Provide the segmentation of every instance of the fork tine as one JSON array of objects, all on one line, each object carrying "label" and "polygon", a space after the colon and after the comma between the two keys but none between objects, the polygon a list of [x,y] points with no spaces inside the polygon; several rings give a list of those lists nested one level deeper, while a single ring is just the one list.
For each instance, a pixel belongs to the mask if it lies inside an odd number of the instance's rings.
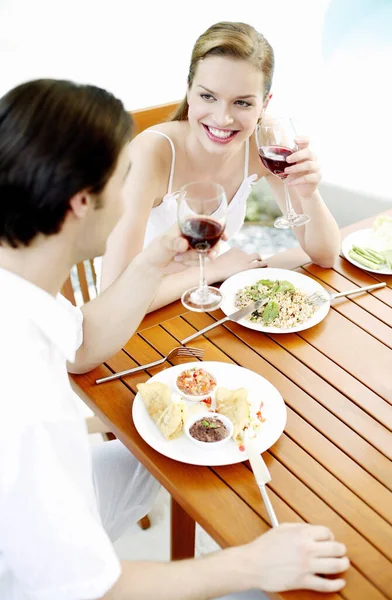
[{"label": "fork tine", "polygon": [[181,346],[179,349],[179,351],[201,351],[201,349],[196,347]]},{"label": "fork tine", "polygon": [[176,353],[175,355],[178,356],[195,356],[200,354],[200,350],[196,349],[192,350],[188,348],[180,348]]},{"label": "fork tine", "polygon": [[325,295],[321,292],[314,292],[314,293],[309,296],[308,295],[307,301],[309,304],[314,305],[318,305],[323,303],[328,300],[327,299]]},{"label": "fork tine", "polygon": [[185,355],[183,356],[191,355],[198,356],[204,354],[204,350],[195,348],[183,348],[178,351],[178,355]]},{"label": "fork tine", "polygon": [[327,299],[321,296],[314,298],[307,302],[312,306],[320,306],[326,302],[327,300]]}]

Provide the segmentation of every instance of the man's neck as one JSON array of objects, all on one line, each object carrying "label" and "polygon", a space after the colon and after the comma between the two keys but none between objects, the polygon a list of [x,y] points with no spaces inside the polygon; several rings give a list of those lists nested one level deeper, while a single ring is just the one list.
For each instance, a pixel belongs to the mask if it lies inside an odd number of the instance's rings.
[{"label": "man's neck", "polygon": [[58,236],[51,236],[46,238],[40,238],[36,240],[28,247],[21,247],[16,249],[8,247],[0,246],[0,267],[5,269],[21,277],[43,289],[52,295],[56,296],[68,275],[70,269],[75,262],[69,244]]}]

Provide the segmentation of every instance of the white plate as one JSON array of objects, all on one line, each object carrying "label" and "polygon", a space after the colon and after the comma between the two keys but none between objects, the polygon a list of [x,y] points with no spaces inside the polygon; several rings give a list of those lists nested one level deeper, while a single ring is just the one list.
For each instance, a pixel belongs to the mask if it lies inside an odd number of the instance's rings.
[{"label": "white plate", "polygon": [[[157,381],[168,384],[175,393],[175,382],[178,375],[184,368],[203,367],[216,377],[219,386],[224,386],[230,389],[245,387],[248,391],[248,396],[253,416],[259,410],[260,402],[263,401],[262,415],[265,419],[255,439],[256,447],[260,453],[265,451],[277,441],[284,429],[286,422],[286,408],[283,400],[277,389],[268,381],[260,375],[254,372],[236,365],[220,362],[204,361],[179,365],[166,369],[152,377],[148,382]],[[247,453],[241,450],[233,439],[221,447],[216,447],[212,444],[204,449],[199,447],[186,437],[184,433],[181,437],[169,441],[164,438],[149,415],[139,392],[134,399],[132,414],[135,426],[142,438],[153,448],[162,454],[175,460],[189,464],[209,466],[219,466],[240,463],[247,459]],[[188,407],[196,405],[189,402]]]},{"label": "white plate", "polygon": [[[308,295],[318,292],[325,293],[325,289],[315,280],[297,272],[283,269],[271,268],[262,268],[244,271],[236,274],[227,279],[221,286],[220,289],[223,294],[224,298],[221,308],[224,313],[228,315],[238,310],[235,305],[235,299],[237,291],[247,286],[252,285],[261,279],[280,280],[286,280],[290,282],[298,289]],[[267,333],[291,333],[301,331],[314,326],[323,320],[329,312],[330,303],[328,298],[326,302],[322,304],[308,320],[301,324],[294,327],[286,328],[280,328],[251,322],[248,318],[240,319],[239,324],[251,329]]]},{"label": "white plate", "polygon": [[354,265],[363,270],[382,275],[392,275],[392,269],[384,267],[384,268],[377,270],[369,268],[351,258],[348,253],[354,245],[362,247],[368,247],[378,251],[383,250],[382,241],[376,236],[371,228],[356,231],[348,235],[342,242],[342,252],[345,258]]}]

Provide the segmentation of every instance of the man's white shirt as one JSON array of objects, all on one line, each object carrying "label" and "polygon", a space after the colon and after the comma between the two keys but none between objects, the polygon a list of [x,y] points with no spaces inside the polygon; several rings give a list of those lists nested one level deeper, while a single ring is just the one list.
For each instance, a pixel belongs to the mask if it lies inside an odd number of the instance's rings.
[{"label": "man's white shirt", "polygon": [[66,361],[74,362],[76,350],[82,342],[82,312],[59,296],[55,298],[31,283],[5,270],[0,268],[0,554],[0,600],[88,600],[101,597],[113,586],[121,571],[120,563],[100,520],[93,484],[91,460],[85,423],[76,406],[66,370]]}]

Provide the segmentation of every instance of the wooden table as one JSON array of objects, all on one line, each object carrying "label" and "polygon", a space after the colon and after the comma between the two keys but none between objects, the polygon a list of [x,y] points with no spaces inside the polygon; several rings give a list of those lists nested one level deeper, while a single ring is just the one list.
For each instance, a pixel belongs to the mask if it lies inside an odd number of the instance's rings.
[{"label": "wooden table", "polygon": [[[323,269],[310,263],[300,248],[272,257],[268,265],[294,269],[320,281],[329,291],[340,291],[385,280],[389,287],[374,292],[335,301],[326,319],[314,328],[295,334],[265,335],[232,323],[219,327],[191,343],[205,350],[205,359],[234,363],[251,369],[268,379],[281,393],[287,405],[288,419],[285,431],[277,443],[263,455],[271,473],[270,496],[280,522],[293,521],[328,525],[347,546],[352,565],[347,575],[347,585],[341,593],[328,595],[329,599],[380,600],[392,597],[392,278],[368,273],[339,258],[334,269]],[[178,302],[147,316],[125,348],[105,364],[88,374],[73,377],[89,405],[172,495],[172,557],[179,558],[193,555],[195,520],[223,547],[247,542],[269,529],[269,520],[248,463],[212,468],[192,466],[171,460],[153,450],[139,437],[132,420],[132,405],[137,383],[148,380],[160,368],[98,386],[94,382],[98,377],[152,361],[164,355],[182,339],[224,315],[218,310],[211,315],[187,312]],[[300,591],[270,597],[287,599],[320,599],[320,594]],[[342,230],[342,234],[370,225],[373,218]]]}]

